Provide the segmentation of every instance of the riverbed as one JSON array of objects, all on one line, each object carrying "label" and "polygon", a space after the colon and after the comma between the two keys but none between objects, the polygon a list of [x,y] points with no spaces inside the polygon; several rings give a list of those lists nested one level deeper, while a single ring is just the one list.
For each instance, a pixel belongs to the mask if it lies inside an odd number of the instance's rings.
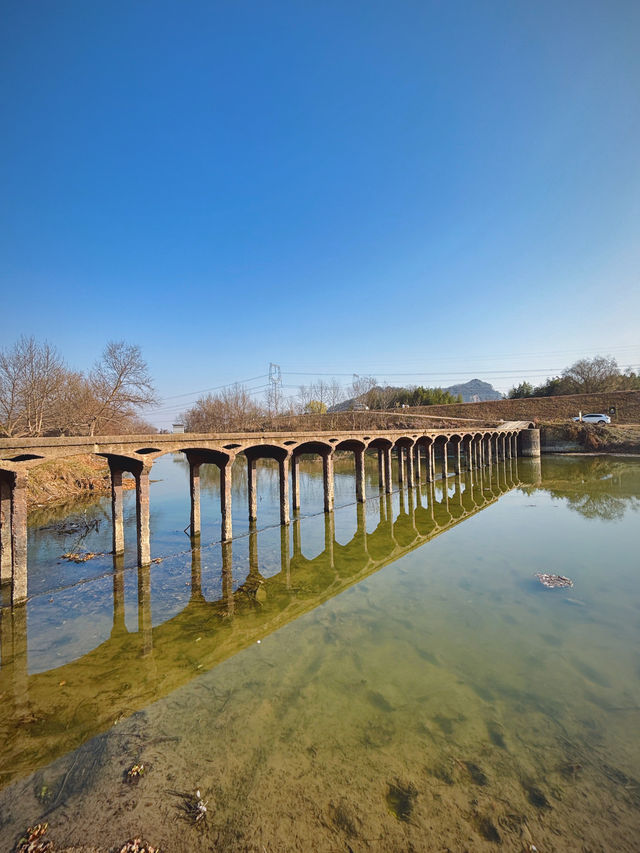
[{"label": "riverbed", "polygon": [[[248,524],[243,469],[234,473],[232,544],[219,545],[219,485],[215,468],[202,469],[202,537],[193,543],[184,532],[189,520],[188,469],[178,456],[159,459],[151,473],[152,565],[139,571],[135,565],[135,495],[125,494],[125,555],[110,556],[109,501],[102,497],[33,515],[29,535],[29,603],[20,609],[2,608],[0,848],[11,850],[26,828],[44,820],[56,849],[111,851],[137,835],[163,851],[464,850],[637,851],[640,845],[640,583],[638,579],[640,460],[602,456],[507,460],[484,470],[384,496],[378,492],[374,459],[368,461],[366,505],[355,504],[352,459],[336,465],[336,512],[322,513],[322,475],[318,463],[303,462],[301,476],[302,513],[286,528],[279,527],[277,468],[260,462],[257,527]],[[534,578],[537,571],[570,576],[573,588],[547,590]],[[61,559],[69,551],[98,554],[83,564]]]}]

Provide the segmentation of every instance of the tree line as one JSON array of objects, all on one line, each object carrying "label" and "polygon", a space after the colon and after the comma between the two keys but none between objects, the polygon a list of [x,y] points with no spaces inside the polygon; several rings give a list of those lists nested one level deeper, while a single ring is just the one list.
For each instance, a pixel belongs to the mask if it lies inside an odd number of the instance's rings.
[{"label": "tree line", "polygon": [[181,417],[187,432],[221,432],[239,430],[257,425],[274,417],[290,417],[298,415],[320,415],[334,411],[366,409],[381,411],[406,406],[421,406],[462,402],[461,395],[453,395],[440,388],[409,387],[405,388],[380,387],[374,377],[354,376],[353,382],[346,388],[334,378],[328,381],[322,380],[300,386],[295,397],[284,400],[277,394],[268,393],[264,404],[252,397],[251,392],[241,385],[236,384],[217,393],[209,393],[199,398]]},{"label": "tree line", "polygon": [[524,381],[508,390],[509,399],[532,397],[543,397],[584,393],[592,393],[628,390],[640,390],[640,377],[629,367],[623,372],[619,367],[615,358],[596,355],[593,359],[581,359],[565,369],[559,376],[549,378],[542,384],[534,387],[531,383]]},{"label": "tree line", "polygon": [[106,344],[101,356],[88,374],[70,369],[56,348],[46,342],[38,342],[32,337],[21,336],[13,347],[0,349],[0,435],[7,437],[32,437],[66,435],[94,435],[157,431],[139,416],[140,408],[156,402],[156,394],[146,363],[138,346],[121,341],[111,341]]}]

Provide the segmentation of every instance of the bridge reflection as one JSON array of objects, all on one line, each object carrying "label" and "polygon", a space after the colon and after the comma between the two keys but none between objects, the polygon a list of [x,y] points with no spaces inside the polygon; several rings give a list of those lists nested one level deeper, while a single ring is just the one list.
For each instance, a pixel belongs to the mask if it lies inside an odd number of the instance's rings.
[{"label": "bridge reflection", "polygon": [[368,532],[364,504],[356,503],[357,527],[350,541],[343,545],[336,540],[334,512],[324,514],[324,550],[312,559],[304,556],[302,549],[303,527],[299,519],[280,529],[280,571],[270,577],[263,577],[259,552],[259,534],[253,527],[248,535],[249,570],[243,582],[233,588],[233,541],[221,543],[220,596],[210,602],[204,596],[201,547],[193,547],[191,554],[189,601],[180,612],[153,628],[151,605],[151,566],[138,567],[138,606],[137,631],[128,631],[125,620],[125,573],[122,554],[113,557],[113,621],[109,638],[84,656],[44,672],[28,674],[27,605],[5,606],[0,610],[1,667],[0,672],[0,726],[5,734],[4,760],[0,772],[0,787],[25,776],[75,748],[112,725],[169,693],[432,539],[495,503],[500,496],[520,485],[534,485],[540,478],[540,461],[511,458],[494,465],[399,493],[399,512],[395,513],[391,494],[379,497],[376,528]]}]

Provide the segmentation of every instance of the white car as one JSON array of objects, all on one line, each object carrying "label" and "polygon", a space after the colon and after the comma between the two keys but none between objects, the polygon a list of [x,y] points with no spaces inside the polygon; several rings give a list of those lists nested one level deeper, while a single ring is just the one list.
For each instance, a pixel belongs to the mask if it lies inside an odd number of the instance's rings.
[{"label": "white car", "polygon": [[574,417],[573,421],[579,422],[603,424],[611,424],[611,418],[607,414],[601,413],[591,413],[589,414],[584,414],[581,416]]}]

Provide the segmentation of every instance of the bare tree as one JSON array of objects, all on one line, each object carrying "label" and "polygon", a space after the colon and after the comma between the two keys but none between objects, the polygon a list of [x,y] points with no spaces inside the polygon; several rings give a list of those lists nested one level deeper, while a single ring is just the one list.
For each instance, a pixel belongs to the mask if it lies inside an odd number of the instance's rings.
[{"label": "bare tree", "polygon": [[0,430],[6,435],[40,436],[53,426],[51,417],[56,399],[64,386],[68,372],[61,357],[53,346],[46,342],[40,344],[32,337],[21,336],[11,350],[0,351]]},{"label": "bare tree", "polygon": [[182,415],[187,432],[222,432],[247,428],[259,418],[264,417],[264,410],[258,405],[244,386],[237,384],[217,394],[208,394],[198,399],[194,405]]},{"label": "bare tree", "polygon": [[100,360],[96,364],[89,375],[89,384],[95,400],[89,419],[89,434],[92,435],[104,425],[115,422],[123,418],[135,418],[137,408],[155,403],[157,399],[153,384],[139,346],[120,341],[112,341],[107,344]]}]

